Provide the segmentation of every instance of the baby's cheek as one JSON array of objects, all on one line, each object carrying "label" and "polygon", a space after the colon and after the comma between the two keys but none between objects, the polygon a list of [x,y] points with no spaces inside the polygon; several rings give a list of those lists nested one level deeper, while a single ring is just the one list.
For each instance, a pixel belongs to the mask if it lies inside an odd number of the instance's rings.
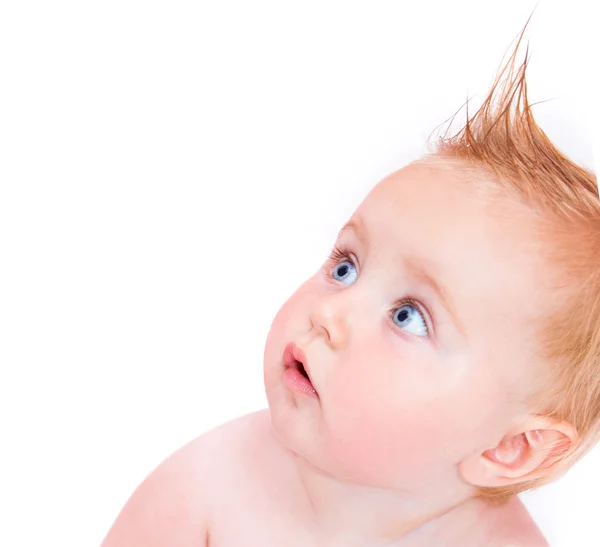
[{"label": "baby's cheek", "polygon": [[[305,335],[311,329],[310,314],[310,303],[313,298],[312,294],[314,291],[310,288],[315,284],[312,277],[303,283],[282,305],[277,312],[272,322],[271,330],[286,332],[288,337],[296,338]],[[286,339],[286,343],[290,341]]]},{"label": "baby's cheek", "polygon": [[297,291],[288,298],[278,310],[270,326],[265,345],[265,363],[270,363],[274,360],[280,360],[286,344],[295,339],[300,335],[305,334],[307,328],[308,320],[306,312],[303,308],[302,286]]},{"label": "baby's cheek", "polygon": [[446,462],[446,456],[441,448],[448,441],[444,425],[440,420],[435,408],[403,406],[391,403],[386,405],[384,400],[377,403],[355,397],[352,401],[347,400],[339,412],[332,412],[327,423],[328,427],[327,449],[333,466],[348,479],[376,486],[386,487],[395,482],[405,485],[407,480],[415,480],[428,474],[432,468],[438,467]]}]

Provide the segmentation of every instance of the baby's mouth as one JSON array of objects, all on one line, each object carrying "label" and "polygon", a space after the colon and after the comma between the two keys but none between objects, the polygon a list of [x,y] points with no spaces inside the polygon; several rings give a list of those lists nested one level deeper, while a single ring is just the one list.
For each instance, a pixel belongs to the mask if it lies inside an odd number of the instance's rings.
[{"label": "baby's mouth", "polygon": [[294,361],[290,366],[291,366],[297,369],[304,377],[310,381],[310,379],[302,363],[298,361]]},{"label": "baby's mouth", "polygon": [[316,391],[308,370],[304,363],[306,362],[306,356],[302,350],[294,343],[289,343],[284,350],[283,359],[283,364],[285,369],[292,368],[298,371],[303,378],[307,380],[310,387],[316,394]]},{"label": "baby's mouth", "polygon": [[[313,384],[307,371],[302,362],[295,360],[287,365],[285,369],[292,369],[298,372],[295,373],[304,380],[301,381],[303,385],[302,390],[307,392],[314,393],[318,397],[317,392]],[[302,384],[296,384],[297,386]]]}]

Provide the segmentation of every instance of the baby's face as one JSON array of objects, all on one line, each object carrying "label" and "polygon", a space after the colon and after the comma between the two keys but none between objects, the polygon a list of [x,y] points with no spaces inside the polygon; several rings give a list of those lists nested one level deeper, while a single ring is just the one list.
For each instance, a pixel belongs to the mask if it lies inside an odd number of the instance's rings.
[{"label": "baby's face", "polygon": [[[335,244],[343,253],[334,255],[288,299],[275,318],[266,343],[264,367],[265,386],[275,431],[287,448],[306,457],[312,464],[341,479],[374,486],[422,489],[456,477],[456,464],[468,456],[494,446],[525,409],[521,401],[529,393],[537,366],[534,341],[541,316],[546,312],[547,274],[533,231],[535,219],[522,205],[496,202],[487,206],[471,184],[457,180],[456,172],[414,163],[382,181],[366,196]],[[291,391],[282,380],[284,347],[292,341],[303,349],[318,398]]]}]

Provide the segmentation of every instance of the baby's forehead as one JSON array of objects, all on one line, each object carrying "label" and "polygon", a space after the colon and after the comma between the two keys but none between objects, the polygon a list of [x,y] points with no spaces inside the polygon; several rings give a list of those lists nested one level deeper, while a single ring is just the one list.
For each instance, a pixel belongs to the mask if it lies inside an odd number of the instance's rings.
[{"label": "baby's forehead", "polygon": [[[472,168],[465,168],[451,164],[430,161],[409,165],[385,178],[373,188],[356,212],[366,217],[374,224],[401,226],[403,219],[420,225],[427,224],[431,230],[444,229],[487,231],[491,234],[499,232],[496,236],[498,246],[510,233],[519,239],[540,240],[544,232],[541,215],[535,208],[525,203],[510,188],[497,183],[489,176]],[[468,241],[470,235],[466,233],[462,236]]]},{"label": "baby's forehead", "polygon": [[407,258],[422,264],[429,274],[447,287],[447,291],[456,301],[456,308],[464,307],[464,315],[470,315],[473,322],[494,314],[498,317],[517,316],[529,321],[539,318],[544,311],[543,303],[554,283],[546,247],[547,243],[538,212],[483,177],[472,177],[471,173],[447,168],[439,169],[437,165],[412,165],[387,177],[376,185],[352,216],[361,219],[379,259],[394,268]]}]

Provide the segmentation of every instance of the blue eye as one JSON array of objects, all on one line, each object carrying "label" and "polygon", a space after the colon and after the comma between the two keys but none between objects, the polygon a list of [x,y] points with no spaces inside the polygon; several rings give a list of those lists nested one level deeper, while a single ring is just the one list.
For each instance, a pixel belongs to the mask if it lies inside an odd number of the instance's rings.
[{"label": "blue eye", "polygon": [[421,313],[417,307],[409,303],[407,303],[395,309],[393,316],[394,322],[401,328],[414,335],[421,337],[428,337],[428,330],[427,325]]},{"label": "blue eye", "polygon": [[353,283],[356,279],[357,276],[355,267],[350,260],[346,259],[333,267],[332,276],[338,281],[349,284]]},{"label": "blue eye", "polygon": [[[395,307],[390,310],[394,322],[398,327],[415,336],[426,338],[429,336],[429,331],[425,317],[421,311],[419,305],[414,302],[409,298],[404,298],[395,303]],[[330,256],[327,264],[329,273],[335,280],[343,283],[349,285],[355,282],[357,278],[357,271],[347,248],[335,246]]]}]

